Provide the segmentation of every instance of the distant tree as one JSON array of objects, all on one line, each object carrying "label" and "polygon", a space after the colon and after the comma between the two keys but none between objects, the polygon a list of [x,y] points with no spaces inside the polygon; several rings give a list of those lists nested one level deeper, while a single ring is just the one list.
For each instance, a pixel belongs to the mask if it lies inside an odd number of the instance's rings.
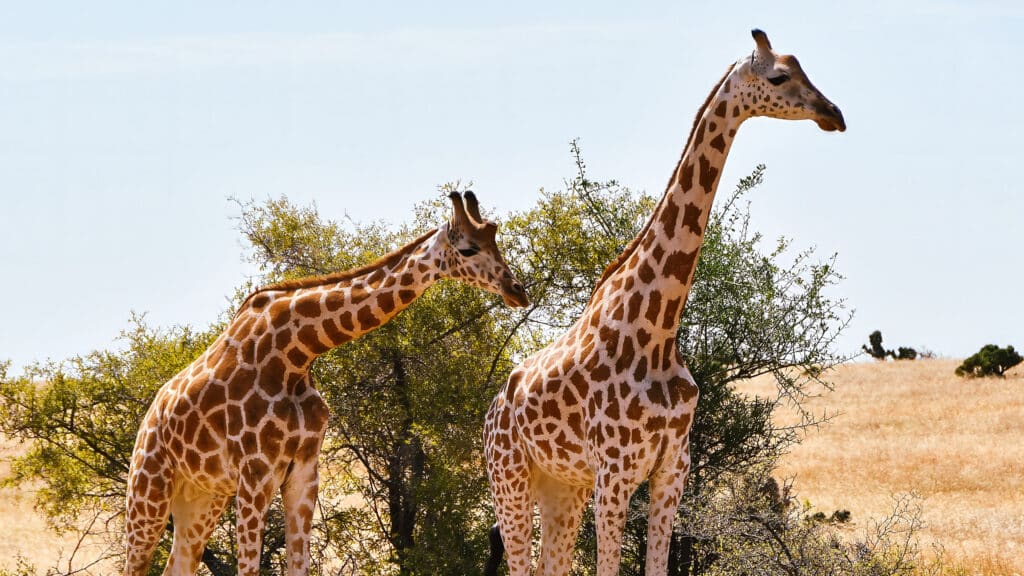
[{"label": "distant tree", "polygon": [[876,330],[869,335],[869,342],[870,346],[862,346],[862,350],[877,360],[884,361],[887,357],[891,357],[895,360],[914,360],[918,357],[918,353],[914,348],[906,347],[898,347],[897,351],[887,350],[882,346],[882,335],[880,331]]},{"label": "distant tree", "polygon": [[898,347],[897,352],[894,356],[894,359],[899,360],[914,360],[918,357],[918,353],[914,348],[906,347]]},{"label": "distant tree", "polygon": [[882,345],[882,333],[878,330],[876,330],[869,335],[869,341],[870,347],[866,345],[862,346],[862,350],[877,360],[885,360],[887,356],[892,353],[890,351],[886,351]]},{"label": "distant tree", "polygon": [[987,344],[976,353],[965,360],[955,371],[956,375],[963,377],[977,377],[992,376],[1003,377],[1006,371],[1021,363],[1024,358],[1014,350],[1013,346],[1001,348],[994,344]]}]

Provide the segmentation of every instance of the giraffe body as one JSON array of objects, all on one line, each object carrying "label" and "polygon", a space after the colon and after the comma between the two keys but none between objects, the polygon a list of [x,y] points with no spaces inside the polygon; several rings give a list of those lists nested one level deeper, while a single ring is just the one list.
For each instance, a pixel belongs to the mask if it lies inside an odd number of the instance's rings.
[{"label": "giraffe body", "polygon": [[248,297],[224,332],[194,362],[160,388],[140,427],[129,471],[126,516],[126,575],[146,574],[153,551],[171,516],[175,528],[172,549],[164,574],[194,574],[210,534],[233,496],[237,506],[238,575],[251,576],[258,573],[265,514],[278,489],[284,504],[288,575],[299,576],[309,572],[309,540],[318,488],[317,459],[328,421],[328,409],[310,378],[309,368],[316,356],[375,329],[406,308],[440,277],[455,278],[502,295],[507,305],[526,306],[526,292],[510,272],[495,244],[496,224],[481,220],[475,197],[467,192],[465,198],[453,193],[453,217],[448,223],[368,266],[353,271],[280,283],[258,290]]},{"label": "giraffe body", "polygon": [[651,481],[646,570],[648,576],[666,575],[671,526],[690,466],[688,437],[699,392],[676,346],[676,330],[689,290],[722,167],[740,123],[753,116],[814,120],[825,130],[846,130],[841,112],[810,83],[794,57],[774,54],[763,32],[755,30],[756,50],[730,67],[700,110],[666,192],[641,232],[601,277],[582,316],[561,337],[517,366],[489,409],[484,430],[488,474],[511,576],[528,576],[533,505],[540,507],[542,542],[537,575],[568,574],[583,507],[593,493],[598,540],[597,576],[618,574],[622,533],[630,496],[643,480]]}]

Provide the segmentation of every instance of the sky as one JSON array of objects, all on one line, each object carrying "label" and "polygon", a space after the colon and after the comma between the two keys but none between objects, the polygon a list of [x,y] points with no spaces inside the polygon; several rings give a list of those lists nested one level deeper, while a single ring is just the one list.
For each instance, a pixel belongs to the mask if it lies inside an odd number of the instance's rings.
[{"label": "sky", "polygon": [[302,205],[315,203],[324,218],[399,223],[411,219],[413,204],[436,195],[439,184],[470,180],[482,203],[497,215],[530,207],[544,189],[558,189],[575,173],[568,142],[578,137],[592,179],[616,179],[634,190],[660,195],[682,149],[693,116],[726,67],[753,50],[750,28],[763,28],[777,52],[795,54],[816,86],[845,112],[847,133],[822,133],[814,123],[753,118],[738,133],[721,180],[719,199],[759,163],[767,164],[766,182],[752,195],[753,224],[770,239],[783,235],[826,258],[835,253],[844,281],[832,292],[856,312],[837,349],[852,353],[878,328],[888,347],[913,346],[960,358],[988,343],[1024,347],[1024,326],[1020,167],[1024,78],[1015,65],[1024,49],[1024,5],[1014,2],[912,0],[905,2],[566,2],[304,3],[234,2],[7,2],[0,4],[0,300],[6,308],[0,334],[0,356],[18,368],[116,346],[132,312],[145,313],[150,326],[208,325],[227,309],[233,289],[259,274],[246,260],[234,198],[262,200],[283,196]]}]

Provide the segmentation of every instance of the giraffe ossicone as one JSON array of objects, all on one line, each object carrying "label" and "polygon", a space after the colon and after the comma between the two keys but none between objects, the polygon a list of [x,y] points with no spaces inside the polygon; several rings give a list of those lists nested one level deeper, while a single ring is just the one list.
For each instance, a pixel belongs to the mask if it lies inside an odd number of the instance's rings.
[{"label": "giraffe ossicone", "polygon": [[448,222],[369,265],[354,270],[272,284],[250,294],[225,330],[196,360],[160,388],[139,429],[128,475],[125,575],[144,575],[170,516],[174,527],[172,549],[164,574],[194,574],[211,533],[231,498],[236,498],[238,575],[255,576],[259,571],[264,515],[278,489],[284,504],[288,576],[308,575],[310,534],[318,489],[317,461],[328,419],[328,410],[311,380],[309,368],[315,357],[381,326],[418,298],[430,285],[442,278],[453,278],[501,295],[508,306],[528,306],[527,293],[508,268],[495,241],[497,225],[481,218],[475,194],[450,194],[453,210]]},{"label": "giraffe ossicone", "polygon": [[666,191],[643,229],[598,281],[587,308],[567,332],[517,366],[487,412],[484,433],[487,468],[500,534],[492,530],[492,554],[487,571],[495,575],[500,553],[506,552],[511,576],[528,576],[531,565],[531,534],[534,504],[539,507],[542,539],[537,575],[568,574],[582,512],[593,493],[598,544],[597,575],[618,575],[622,534],[630,497],[641,481],[650,480],[650,505],[646,560],[646,576],[666,575],[671,526],[690,466],[688,439],[699,392],[676,346],[676,329],[690,289],[715,191],[730,147],[741,122],[755,116],[814,120],[824,131],[846,130],[842,113],[811,84],[794,56],[776,54],[763,31],[754,30],[755,51],[730,66],[700,109]]}]

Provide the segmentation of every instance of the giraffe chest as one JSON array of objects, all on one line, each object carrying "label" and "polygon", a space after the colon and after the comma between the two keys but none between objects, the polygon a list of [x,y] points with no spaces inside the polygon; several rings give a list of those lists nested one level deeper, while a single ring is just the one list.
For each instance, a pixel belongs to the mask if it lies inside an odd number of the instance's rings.
[{"label": "giraffe chest", "polygon": [[277,476],[284,477],[293,461],[315,458],[327,421],[326,406],[315,389],[300,378],[285,392],[283,388],[271,396],[258,385],[260,372],[255,370],[251,379],[224,381],[211,377],[169,382],[162,392],[163,401],[153,404],[157,411],[156,428],[153,432],[159,435],[160,443],[178,475],[204,492],[231,494],[237,489],[240,469],[247,459],[258,459]]},{"label": "giraffe chest", "polygon": [[662,459],[675,453],[686,441],[696,401],[696,388],[686,374],[671,375],[651,374],[643,380],[634,380],[625,376],[613,377],[599,383],[590,378],[581,370],[575,369],[562,376],[527,374],[510,404],[511,417],[521,442],[533,462],[548,474],[570,484],[589,485],[600,470],[639,481],[646,478]]}]

